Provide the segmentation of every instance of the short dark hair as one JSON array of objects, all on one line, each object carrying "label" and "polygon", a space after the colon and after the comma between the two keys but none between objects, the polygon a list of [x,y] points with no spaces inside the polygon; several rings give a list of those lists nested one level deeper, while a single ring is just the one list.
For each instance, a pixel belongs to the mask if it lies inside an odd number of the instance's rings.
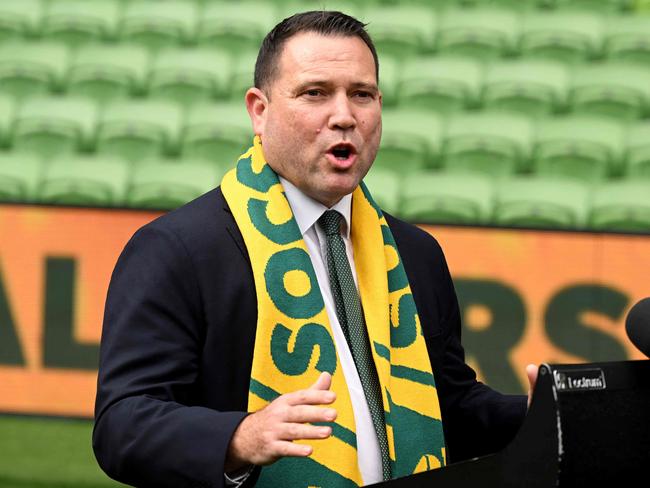
[{"label": "short dark hair", "polygon": [[376,80],[379,81],[379,64],[376,49],[368,33],[365,29],[366,25],[355,18],[338,11],[310,11],[296,14],[283,20],[272,29],[263,40],[256,62],[254,76],[254,86],[262,90],[271,83],[277,76],[279,59],[286,41],[297,34],[303,32],[313,32],[324,35],[356,37],[361,38],[371,51],[374,60]]}]

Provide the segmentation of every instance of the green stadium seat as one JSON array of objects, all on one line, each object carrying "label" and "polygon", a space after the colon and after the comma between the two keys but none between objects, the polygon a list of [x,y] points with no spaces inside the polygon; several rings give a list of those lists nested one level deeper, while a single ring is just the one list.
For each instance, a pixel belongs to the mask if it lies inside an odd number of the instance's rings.
[{"label": "green stadium seat", "polygon": [[533,116],[548,115],[552,113],[561,111],[566,105],[569,82],[569,74],[563,64],[551,61],[537,60],[521,60],[496,62],[488,66],[483,87],[482,104],[486,109],[497,109],[517,112]]},{"label": "green stadium seat", "polygon": [[244,97],[246,92],[254,83],[254,71],[258,50],[245,50],[233,57],[231,61],[231,69],[230,78],[228,82],[229,90],[226,97],[243,104]]},{"label": "green stadium seat", "polygon": [[182,113],[180,107],[168,101],[146,100],[119,100],[108,105],[101,116],[97,137],[97,152],[118,157],[134,163],[165,154],[172,154],[176,152],[182,119]]},{"label": "green stadium seat", "polygon": [[596,13],[584,12],[550,12],[532,11],[524,16],[519,48],[522,56],[555,60],[566,63],[574,63],[591,59],[596,57],[600,54],[603,37],[603,26],[601,18]]},{"label": "green stadium seat", "polygon": [[398,100],[397,91],[401,74],[401,63],[396,57],[386,56],[380,59],[379,85],[382,95],[383,107],[392,107],[398,104]]},{"label": "green stadium seat", "polygon": [[197,48],[189,49],[170,48],[160,51],[154,61],[150,73],[149,96],[168,99],[184,105],[191,105],[198,102],[204,102],[223,94],[228,91],[230,57],[225,51],[211,48]]},{"label": "green stadium seat", "polygon": [[589,221],[591,228],[596,230],[650,233],[650,184],[646,181],[621,181],[619,182],[608,182],[594,192]]},{"label": "green stadium seat", "polygon": [[[325,9],[343,12],[364,22],[363,15],[366,11],[383,6],[391,5],[391,2],[379,0],[312,0],[312,3],[319,5],[318,9]],[[418,5],[417,0],[411,0],[410,5]],[[410,3],[404,0],[401,3],[406,6]],[[401,2],[392,2],[396,4]]]},{"label": "green stadium seat", "polygon": [[124,40],[131,41],[141,44],[154,51],[160,48],[188,43],[193,40],[199,13],[197,4],[188,1],[178,0],[133,0],[125,3],[119,36]]},{"label": "green stadium seat", "polygon": [[408,172],[421,169],[435,167],[438,161],[442,136],[442,121],[432,112],[413,109],[385,109],[382,115],[383,124],[381,148],[377,155],[374,165],[398,172]]},{"label": "green stadium seat", "polygon": [[46,167],[40,189],[40,200],[45,203],[67,205],[120,207],[124,205],[130,172],[128,163],[122,160],[102,157],[80,156],[53,161]]},{"label": "green stadium seat", "polygon": [[533,168],[538,175],[574,178],[587,182],[595,182],[620,173],[622,168],[622,160],[624,140],[624,130],[621,124],[616,121],[596,117],[576,116],[570,116],[540,121],[537,127],[533,155]]},{"label": "green stadium seat", "polygon": [[366,10],[363,16],[363,22],[368,24],[367,28],[378,51],[383,55],[387,55],[404,57],[421,53],[431,52],[434,47],[436,32],[436,19],[433,11],[430,7],[400,4],[399,6],[374,7]]},{"label": "green stadium seat", "polygon": [[589,186],[584,182],[560,179],[551,179],[531,177],[515,177],[501,182],[497,187],[494,223],[501,226],[559,228],[564,229],[578,229],[583,228],[586,222],[589,200]]},{"label": "green stadium seat", "polygon": [[483,6],[487,5],[510,10],[517,12],[524,12],[538,8],[544,6],[552,0],[463,0],[461,3],[466,7],[475,7],[483,5]]},{"label": "green stadium seat", "polygon": [[605,37],[605,55],[608,59],[622,61],[626,61],[644,64],[650,67],[650,16],[646,15],[627,15],[608,19]]},{"label": "green stadium seat", "polygon": [[650,122],[646,121],[635,125],[628,128],[626,136],[626,174],[631,179],[650,179]]},{"label": "green stadium seat", "polygon": [[443,141],[442,163],[448,172],[478,172],[490,177],[502,177],[526,168],[530,155],[535,130],[530,120],[522,115],[503,112],[480,112],[478,113],[460,113],[450,117]]},{"label": "green stadium seat", "polygon": [[200,44],[209,45],[227,50],[234,55],[252,49],[259,49],[262,39],[275,25],[277,18],[277,8],[272,2],[250,1],[234,2],[214,1],[206,4],[200,16],[197,31],[197,39]]},{"label": "green stadium seat", "polygon": [[374,200],[381,209],[394,215],[399,214],[399,205],[401,190],[401,176],[397,173],[389,169],[373,166],[367,175],[365,176],[364,181],[368,188]]},{"label": "green stadium seat", "polygon": [[449,174],[441,172],[418,172],[407,175],[404,180],[402,186],[401,217],[413,222],[469,224],[483,224],[488,223],[491,216],[493,204],[493,185],[490,179],[478,174]]},{"label": "green stadium seat", "polygon": [[253,134],[251,122],[245,107],[240,101],[230,103],[217,103],[209,105],[197,105],[189,112],[185,123],[181,145],[181,153],[183,158],[213,161],[221,165],[233,165],[240,155],[252,144]]},{"label": "green stadium seat", "polygon": [[110,39],[115,37],[121,11],[121,6],[118,0],[56,0],[49,3],[43,16],[42,35],[46,38],[63,42],[67,45],[73,47],[104,39]]},{"label": "green stadium seat", "polygon": [[175,164],[167,162],[159,163],[152,161],[135,168],[127,198],[129,206],[137,208],[171,209],[180,206],[218,186],[220,183],[223,172],[215,166],[211,164],[186,162],[182,164]]},{"label": "green stadium seat", "polygon": [[112,100],[126,97],[144,92],[150,61],[148,51],[143,46],[124,43],[113,45],[106,44],[96,45],[90,44],[82,47],[76,51],[71,61],[66,81],[66,89],[68,93],[89,97],[99,103],[104,104]]},{"label": "green stadium seat", "polygon": [[550,2],[552,7],[559,9],[593,11],[601,12],[607,14],[616,12],[620,12],[625,10],[629,10],[635,0],[553,0]]},{"label": "green stadium seat", "polygon": [[9,139],[9,134],[10,134],[14,117],[15,105],[12,98],[6,95],[0,94],[0,148],[4,148],[7,144]]},{"label": "green stadium seat", "polygon": [[43,4],[40,0],[2,0],[0,3],[0,43],[10,39],[15,39],[34,36],[40,32]]},{"label": "green stadium seat", "polygon": [[45,159],[50,160],[59,155],[72,153],[90,148],[94,134],[97,118],[97,106],[89,100],[83,98],[45,97],[33,97],[24,102],[17,110],[12,132],[11,143],[14,150],[29,152],[36,154]]},{"label": "green stadium seat", "polygon": [[43,164],[36,156],[17,153],[8,153],[6,154],[0,154],[0,202],[15,202],[28,203],[37,201],[37,192],[43,170]]},{"label": "green stadium seat", "polygon": [[473,59],[441,56],[439,57],[430,57],[416,58],[406,61],[402,67],[397,90],[398,98],[398,104],[403,107],[422,108],[445,114],[464,110],[477,106],[483,77],[483,70],[481,65]]},{"label": "green stadium seat", "polygon": [[290,0],[284,1],[280,0],[275,2],[279,9],[279,20],[290,16],[296,13],[314,10],[330,10],[343,12],[364,22],[362,15],[368,7],[380,7],[382,3],[378,0]]},{"label": "green stadium seat", "polygon": [[0,92],[8,93],[18,99],[33,95],[59,90],[68,64],[68,51],[65,46],[59,43],[44,43],[7,42],[0,44]]},{"label": "green stadium seat", "polygon": [[516,13],[508,9],[490,8],[478,8],[474,9],[451,9],[443,13],[440,19],[438,30],[437,47],[440,53],[475,57],[478,61],[485,61],[497,58],[512,53],[516,44],[520,20]]},{"label": "green stadium seat", "polygon": [[611,117],[625,121],[630,121],[641,118],[650,112],[650,67],[636,66],[613,62],[611,63],[585,66],[574,73],[570,91],[570,107],[572,112]]}]

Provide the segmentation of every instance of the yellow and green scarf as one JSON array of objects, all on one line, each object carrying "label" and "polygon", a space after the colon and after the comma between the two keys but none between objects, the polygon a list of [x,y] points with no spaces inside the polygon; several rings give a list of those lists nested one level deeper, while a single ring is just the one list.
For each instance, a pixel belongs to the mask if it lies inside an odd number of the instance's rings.
[{"label": "yellow and green scarf", "polygon": [[[280,487],[354,487],[363,485],[357,458],[355,424],[350,398],[322,297],[306,246],[277,175],[265,161],[260,138],[255,136],[254,145],[240,157],[236,167],[224,176],[221,188],[243,237],[252,265],[258,305],[258,318],[248,402],[249,411],[260,410],[279,395],[309,387],[324,370],[332,374],[332,389],[338,396],[333,406],[338,412],[337,421],[330,423],[332,434],[328,439],[307,441],[315,449],[308,458],[284,458],[263,469],[257,486]],[[413,297],[393,236],[381,211],[362,182],[353,194],[351,234],[359,289],[374,360],[382,390],[387,433],[393,476],[400,477],[445,465],[445,451],[439,402],[427,351]]]}]

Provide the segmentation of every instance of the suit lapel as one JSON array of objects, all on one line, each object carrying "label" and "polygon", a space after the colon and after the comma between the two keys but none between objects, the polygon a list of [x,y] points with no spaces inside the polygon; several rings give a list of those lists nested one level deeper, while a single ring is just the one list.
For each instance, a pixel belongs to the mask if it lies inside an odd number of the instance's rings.
[{"label": "suit lapel", "polygon": [[230,209],[224,197],[220,187],[217,187],[217,196],[219,200],[221,209],[225,218],[224,219],[226,230],[231,237],[246,260],[250,263],[250,258],[241,233],[238,227]]}]

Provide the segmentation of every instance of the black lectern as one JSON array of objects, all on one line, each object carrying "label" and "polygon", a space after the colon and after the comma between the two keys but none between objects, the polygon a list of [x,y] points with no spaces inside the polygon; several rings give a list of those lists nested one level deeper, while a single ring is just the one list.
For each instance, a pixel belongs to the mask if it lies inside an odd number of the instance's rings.
[{"label": "black lectern", "polygon": [[453,487],[516,488],[584,487],[588,488],[607,487],[650,486],[650,360],[638,361],[541,366],[530,409],[523,425],[513,441],[501,452],[438,469],[374,485],[381,488]]}]

